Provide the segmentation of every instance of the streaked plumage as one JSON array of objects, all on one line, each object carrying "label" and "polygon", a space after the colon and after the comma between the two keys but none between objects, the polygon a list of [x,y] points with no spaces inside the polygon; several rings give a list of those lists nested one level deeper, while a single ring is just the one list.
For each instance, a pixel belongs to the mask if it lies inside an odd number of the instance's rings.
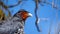
[{"label": "streaked plumage", "polygon": [[[12,34],[16,33],[20,34],[24,34],[24,31],[23,33],[24,29],[24,23],[26,22],[24,22],[26,19],[27,18],[32,14],[28,14],[30,13],[24,10],[20,10],[20,11],[16,13],[13,17],[8,18],[7,20],[3,21],[4,22],[0,24],[0,34]],[[23,17],[24,17],[24,18],[23,19]]]}]

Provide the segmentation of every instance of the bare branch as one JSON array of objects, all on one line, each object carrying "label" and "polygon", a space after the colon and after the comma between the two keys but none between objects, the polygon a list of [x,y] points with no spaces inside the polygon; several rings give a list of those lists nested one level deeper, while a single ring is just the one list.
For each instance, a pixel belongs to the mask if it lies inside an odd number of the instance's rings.
[{"label": "bare branch", "polygon": [[2,1],[0,1],[0,5],[1,5],[6,9],[7,8],[11,8],[16,6],[20,4],[22,1],[18,1],[18,3],[14,5],[9,6],[5,5]]},{"label": "bare branch", "polygon": [[9,11],[7,6],[2,2],[0,0],[0,7],[1,5],[4,9],[8,10],[8,17],[12,15],[11,14],[10,11]]},{"label": "bare branch", "polygon": [[41,1],[43,0],[38,0],[38,4],[39,2],[42,6],[44,5],[40,3],[44,3],[50,5],[54,8],[60,10],[60,9],[55,3],[54,5],[54,0],[51,4],[51,2],[47,2],[47,0]]},{"label": "bare branch", "polygon": [[22,1],[18,1],[18,3],[14,5],[8,6],[8,8],[14,7],[20,4]]},{"label": "bare branch", "polygon": [[40,31],[38,24],[38,20],[39,22],[38,18],[39,19],[37,15],[38,4],[38,0],[35,0],[35,7],[36,5],[35,11],[35,15],[36,19],[35,24],[37,28],[38,32],[40,32]]}]

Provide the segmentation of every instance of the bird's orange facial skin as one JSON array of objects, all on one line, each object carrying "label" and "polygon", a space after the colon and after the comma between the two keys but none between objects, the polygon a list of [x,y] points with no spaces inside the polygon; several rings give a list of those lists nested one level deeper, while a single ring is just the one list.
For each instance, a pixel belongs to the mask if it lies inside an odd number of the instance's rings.
[{"label": "bird's orange facial skin", "polygon": [[23,11],[18,14],[23,18],[21,19],[26,20],[28,16],[28,13]]}]

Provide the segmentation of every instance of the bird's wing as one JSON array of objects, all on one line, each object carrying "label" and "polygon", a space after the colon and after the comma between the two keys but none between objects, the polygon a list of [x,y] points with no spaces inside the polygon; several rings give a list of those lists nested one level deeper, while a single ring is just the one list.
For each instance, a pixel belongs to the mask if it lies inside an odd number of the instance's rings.
[{"label": "bird's wing", "polygon": [[3,33],[3,34],[6,33],[10,34],[21,27],[22,27],[20,19],[16,17],[15,17],[11,19],[9,19],[6,21],[4,21],[4,23],[0,25],[0,34]]}]

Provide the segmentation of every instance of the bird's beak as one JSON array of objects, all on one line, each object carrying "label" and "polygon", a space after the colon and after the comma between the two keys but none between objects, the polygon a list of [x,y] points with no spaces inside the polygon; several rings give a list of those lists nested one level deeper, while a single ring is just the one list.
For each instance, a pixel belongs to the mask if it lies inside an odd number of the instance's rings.
[{"label": "bird's beak", "polygon": [[28,13],[28,16],[32,17],[33,15],[30,13]]}]

